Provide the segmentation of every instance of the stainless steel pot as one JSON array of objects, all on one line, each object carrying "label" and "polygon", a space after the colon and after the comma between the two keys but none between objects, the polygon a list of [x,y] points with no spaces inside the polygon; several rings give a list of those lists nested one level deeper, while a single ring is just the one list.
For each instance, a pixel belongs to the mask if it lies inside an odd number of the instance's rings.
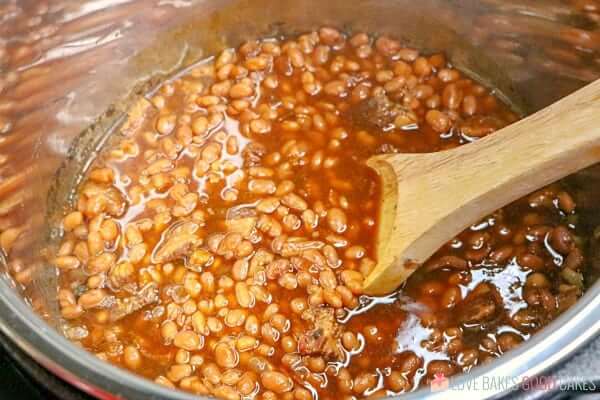
[{"label": "stainless steel pot", "polygon": [[[95,151],[104,143],[110,128],[120,123],[129,104],[170,73],[224,47],[238,44],[247,38],[309,30],[323,25],[390,34],[423,49],[445,49],[454,63],[486,83],[498,88],[522,113],[532,112],[600,76],[600,4],[595,0],[573,0],[570,5],[558,0],[364,0],[349,1],[281,0],[58,0],[36,1],[0,0],[0,243],[3,271],[0,281],[0,330],[25,352],[56,375],[98,398],[159,399],[189,399],[198,397],[167,389],[105,363],[69,342],[61,334],[56,302],[56,271],[45,263],[44,249],[60,235],[56,218],[72,197],[71,189]],[[428,388],[402,398],[459,396],[463,399],[498,397],[511,391],[511,381],[492,389],[483,383],[491,377],[509,377],[515,383],[540,374],[564,360],[600,332],[600,282],[594,283],[596,274],[592,267],[586,279],[590,287],[583,299],[523,345],[498,360],[452,380],[448,392],[431,393]],[[589,201],[582,203],[591,226],[600,222],[600,214],[595,207],[596,173],[593,169],[574,178]]]}]

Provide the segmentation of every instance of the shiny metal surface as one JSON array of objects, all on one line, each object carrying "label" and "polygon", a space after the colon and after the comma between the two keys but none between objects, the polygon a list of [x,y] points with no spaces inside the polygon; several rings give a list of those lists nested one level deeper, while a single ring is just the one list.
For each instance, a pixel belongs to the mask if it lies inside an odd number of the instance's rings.
[{"label": "shiny metal surface", "polygon": [[[391,34],[411,44],[428,49],[445,49],[455,64],[497,88],[523,112],[532,112],[600,76],[600,7],[595,0],[566,2],[555,0],[421,0],[369,0],[349,1],[281,0],[62,0],[32,1],[0,0],[0,244],[6,267],[0,283],[0,329],[28,354],[59,376],[100,399],[189,399],[198,397],[167,389],[103,362],[67,341],[59,332],[61,323],[56,311],[56,271],[46,264],[42,249],[60,234],[56,218],[73,195],[68,190],[102,141],[109,127],[118,122],[129,104],[166,75],[224,47],[238,44],[246,38],[308,30],[323,25]],[[600,332],[600,281],[592,285],[597,275],[592,272],[588,278],[591,288],[577,304],[520,347],[496,361],[450,381],[455,388],[474,387],[490,377],[515,376],[516,381],[539,374],[558,363]],[[506,393],[510,388],[483,391],[451,390],[435,394],[426,388],[402,398],[494,398]]]}]

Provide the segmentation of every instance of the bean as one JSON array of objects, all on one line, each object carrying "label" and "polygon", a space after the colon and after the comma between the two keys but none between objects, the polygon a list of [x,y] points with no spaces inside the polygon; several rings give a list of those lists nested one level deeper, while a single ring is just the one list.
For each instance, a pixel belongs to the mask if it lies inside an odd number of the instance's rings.
[{"label": "bean", "polygon": [[100,233],[103,239],[110,242],[114,241],[118,237],[119,232],[118,224],[114,220],[108,219],[103,222],[100,229]]},{"label": "bean", "polygon": [[217,365],[213,363],[208,363],[210,364],[205,364],[202,369],[202,374],[207,381],[214,385],[219,384],[221,380],[221,373]]},{"label": "bean", "polygon": [[289,231],[293,231],[298,230],[301,226],[301,222],[300,218],[293,214],[287,214],[283,219],[283,224],[287,229]]},{"label": "bean", "polygon": [[253,133],[260,134],[266,134],[270,132],[272,128],[270,122],[262,119],[255,119],[250,122],[250,129]]},{"label": "bean", "polygon": [[295,298],[291,300],[290,305],[291,308],[294,313],[299,314],[300,314],[305,311],[308,307],[308,306],[305,299],[301,298]]},{"label": "bean", "polygon": [[238,365],[239,361],[239,355],[237,351],[229,345],[225,343],[220,343],[216,345],[214,352],[215,354],[215,360],[218,365],[224,368],[234,368]]},{"label": "bean", "polygon": [[258,56],[260,57],[252,57],[246,60],[245,63],[246,68],[251,71],[258,71],[263,70],[267,67],[268,63],[268,59],[266,57],[262,57]]},{"label": "bean", "polygon": [[78,300],[78,305],[82,307],[85,311],[100,306],[107,296],[103,289],[94,289],[93,290],[89,290],[80,296]]},{"label": "bean", "polygon": [[463,259],[459,257],[450,255],[448,256],[443,256],[437,259],[432,260],[426,263],[426,269],[429,271],[433,271],[441,268],[448,267],[457,270],[463,270],[468,267],[468,263]]},{"label": "bean", "polygon": [[350,374],[346,369],[341,369],[339,372],[337,377],[338,381],[338,388],[342,393],[346,393],[347,394],[351,393],[354,385],[354,383]]},{"label": "bean", "polygon": [[281,204],[278,198],[276,197],[267,197],[262,199],[258,202],[256,207],[257,211],[264,213],[269,214],[273,213],[279,206]]},{"label": "bean", "polygon": [[230,90],[228,95],[234,99],[238,99],[251,96],[254,92],[253,88],[249,85],[244,83],[238,83],[234,85],[233,85]]},{"label": "bean", "polygon": [[243,281],[247,278],[249,270],[249,264],[247,260],[237,260],[234,264],[232,268],[232,276],[235,280],[239,281]]},{"label": "bean", "polygon": [[258,319],[255,315],[251,315],[247,317],[244,328],[246,332],[250,335],[255,336],[259,334],[260,330],[260,325],[258,321]]},{"label": "bean", "polygon": [[331,289],[327,289],[325,290],[324,290],[322,295],[323,299],[324,302],[328,304],[337,309],[341,308],[343,305],[343,301],[341,295],[335,291]]},{"label": "bean", "polygon": [[214,389],[212,394],[213,394],[218,398],[228,400],[236,400],[240,398],[240,395],[236,389],[230,386],[226,385],[220,385]]},{"label": "bean", "polygon": [[342,261],[340,260],[334,247],[330,245],[325,245],[322,250],[324,255],[326,259],[327,265],[332,268],[337,268],[341,265]]},{"label": "bean", "polygon": [[259,344],[258,340],[251,336],[246,335],[241,337],[236,341],[236,347],[239,352],[245,352],[250,351],[255,349]]},{"label": "bean", "polygon": [[292,209],[299,211],[303,211],[307,210],[307,205],[306,201],[299,196],[293,193],[289,193],[285,195],[281,198],[281,203],[291,208]]},{"label": "bean", "polygon": [[251,193],[256,194],[274,194],[277,189],[275,184],[273,181],[265,179],[251,179],[248,183],[248,188]]},{"label": "bean", "polygon": [[191,128],[194,135],[203,135],[207,132],[208,128],[208,120],[205,116],[202,116],[198,117],[193,120]]},{"label": "bean", "polygon": [[409,353],[401,362],[399,367],[401,372],[407,376],[411,375],[419,368],[422,363],[421,359],[413,353]]},{"label": "bean", "polygon": [[195,311],[191,316],[191,320],[192,326],[195,332],[201,335],[206,335],[208,334],[208,330],[205,315],[201,312],[203,311]]},{"label": "bean", "polygon": [[333,271],[329,269],[324,269],[326,270],[321,271],[319,275],[319,281],[323,288],[330,289],[334,289],[337,285],[337,280]]},{"label": "bean", "polygon": [[[338,285],[335,289],[340,295],[343,303],[345,307],[351,308],[355,308],[358,304],[358,300],[354,296],[354,292],[347,287],[343,285]],[[356,283],[358,291],[356,292],[360,293],[360,283]]]},{"label": "bean", "polygon": [[426,121],[436,132],[443,133],[447,131],[450,128],[451,122],[447,115],[441,111],[435,110],[429,110],[426,114]]},{"label": "bean", "polygon": [[353,389],[354,393],[358,394],[362,394],[369,389],[374,387],[377,383],[377,379],[376,375],[367,372],[363,372],[358,375],[354,380]]},{"label": "bean", "polygon": [[167,372],[167,377],[170,381],[174,382],[178,382],[184,378],[190,376],[192,372],[192,367],[188,364],[176,364],[171,366]]},{"label": "bean", "polygon": [[475,114],[476,114],[478,105],[475,96],[471,95],[468,95],[464,97],[462,105],[462,110],[465,115],[471,116]]},{"label": "bean", "polygon": [[220,156],[221,152],[221,147],[220,143],[210,142],[202,149],[202,159],[208,163],[212,163],[218,160]]},{"label": "bean", "polygon": [[300,50],[296,48],[291,48],[288,52],[289,59],[292,66],[296,68],[301,68],[304,66],[305,62],[304,56]]},{"label": "bean", "polygon": [[389,70],[380,70],[376,72],[375,76],[375,80],[379,83],[384,83],[389,81],[393,79],[394,75],[393,71]]},{"label": "bean", "polygon": [[307,209],[302,212],[301,216],[302,222],[303,222],[306,229],[310,229],[311,230],[317,228],[319,219],[317,214],[313,211],[309,209]]},{"label": "bean", "polygon": [[450,376],[454,374],[455,369],[451,362],[443,360],[434,360],[429,362],[427,369],[428,375],[433,376],[437,374],[441,374],[443,376]]},{"label": "bean", "polygon": [[497,263],[497,264],[501,264],[507,261],[514,254],[514,250],[513,246],[509,245],[505,245],[495,250],[490,253],[490,259]]},{"label": "bean", "polygon": [[534,272],[527,276],[526,286],[537,287],[541,287],[541,288],[550,286],[550,283],[545,274],[537,272]]},{"label": "bean", "polygon": [[176,119],[176,115],[167,115],[159,117],[157,120],[155,128],[157,132],[163,135],[167,135],[171,133],[175,127]]},{"label": "bean", "polygon": [[246,319],[247,314],[245,310],[236,309],[234,310],[229,310],[224,318],[224,322],[226,326],[231,327],[238,327],[243,326]]},{"label": "bean", "polygon": [[61,314],[65,319],[69,320],[78,318],[84,313],[84,309],[79,305],[69,305],[61,307]]},{"label": "bean", "polygon": [[140,353],[136,347],[132,346],[126,346],[123,353],[123,361],[126,366],[131,369],[139,369],[142,364],[142,358]]},{"label": "bean", "polygon": [[261,382],[265,388],[274,392],[280,394],[291,391],[293,388],[293,381],[289,377],[282,373],[274,371],[263,372],[260,376]]},{"label": "bean", "polygon": [[297,288],[298,286],[298,282],[296,277],[297,276],[292,273],[285,273],[278,279],[278,284],[282,287],[288,290],[293,290]]},{"label": "bean", "polygon": [[562,254],[568,254],[574,246],[574,242],[571,234],[567,228],[561,225],[553,229],[550,238],[550,242],[553,248]]},{"label": "bean", "polygon": [[346,231],[347,227],[347,218],[345,213],[341,209],[337,208],[333,208],[327,211],[327,222],[329,226],[334,232],[338,233],[342,233]]},{"label": "bean", "polygon": [[567,192],[562,191],[557,194],[558,204],[559,206],[562,211],[568,214],[572,213],[575,209],[576,205],[574,200],[572,198]]},{"label": "bean", "polygon": [[254,295],[250,292],[246,283],[242,282],[238,282],[235,286],[236,299],[238,303],[241,307],[247,308],[251,308],[255,305],[255,300]]},{"label": "bean", "polygon": [[73,231],[75,228],[83,223],[83,215],[80,211],[75,211],[68,214],[67,214],[63,220],[63,228],[67,231]]},{"label": "bean", "polygon": [[342,338],[342,342],[344,347],[349,351],[353,351],[357,350],[359,346],[359,342],[355,334],[349,331],[347,331],[343,333]]},{"label": "bean", "polygon": [[454,110],[458,109],[461,105],[463,100],[463,94],[461,89],[454,83],[450,83],[444,88],[442,96],[442,104],[449,109]]},{"label": "bean", "polygon": [[80,267],[81,263],[77,257],[71,256],[60,256],[55,258],[53,263],[59,268],[62,269],[67,270],[72,269],[76,269]]},{"label": "bean", "polygon": [[326,94],[330,96],[337,97],[345,97],[347,94],[347,90],[346,86],[342,81],[338,80],[334,80],[326,84],[323,89],[325,93]]},{"label": "bean", "polygon": [[544,266],[544,260],[540,257],[536,255],[527,253],[517,257],[517,262],[522,266],[531,269],[536,270],[541,270]]},{"label": "bean", "polygon": [[505,353],[517,346],[517,345],[523,340],[514,333],[510,332],[501,333],[497,338],[498,345],[503,354]]},{"label": "bean", "polygon": [[237,383],[236,387],[238,391],[242,394],[247,396],[251,394],[256,388],[258,379],[253,372],[245,372]]},{"label": "bean", "polygon": [[297,343],[295,339],[291,336],[284,336],[281,341],[281,343],[283,350],[287,353],[295,353],[297,350]]},{"label": "bean", "polygon": [[366,250],[364,247],[360,246],[352,246],[348,248],[347,248],[344,254],[345,257],[351,259],[360,259],[365,256]]},{"label": "bean", "polygon": [[319,29],[319,36],[321,40],[324,44],[332,46],[338,44],[344,38],[339,31],[333,28],[327,27],[323,27]]},{"label": "bean", "polygon": [[419,57],[414,61],[413,68],[413,69],[416,75],[421,76],[427,76],[431,74],[432,72],[432,68],[428,61],[425,57]]},{"label": "bean", "polygon": [[163,339],[166,343],[171,343],[174,339],[178,332],[177,325],[172,321],[167,320],[162,324],[161,329],[161,335]]},{"label": "bean", "polygon": [[91,232],[88,234],[87,243],[88,249],[90,254],[93,255],[97,255],[101,253],[104,249],[104,242],[100,233],[98,232]]},{"label": "bean", "polygon": [[410,390],[411,385],[404,375],[398,371],[392,371],[388,377],[386,381],[390,388],[391,389],[396,392],[402,392]]},{"label": "bean", "polygon": [[461,290],[457,286],[453,286],[445,290],[440,301],[442,307],[447,308],[451,308],[457,305],[461,301],[462,297]]},{"label": "bean", "polygon": [[247,240],[244,240],[236,247],[235,252],[235,257],[238,258],[243,258],[249,256],[254,250],[253,246],[251,242]]},{"label": "bean", "polygon": [[224,328],[224,324],[218,319],[214,317],[209,317],[207,320],[207,326],[211,333],[217,334],[221,332]]},{"label": "bean", "polygon": [[101,183],[112,183],[114,179],[114,172],[112,169],[108,168],[96,168],[90,172],[89,177],[90,180]]},{"label": "bean", "polygon": [[582,287],[583,285],[583,277],[582,273],[574,271],[574,270],[569,268],[565,268],[560,272],[560,276],[568,283],[577,287]]},{"label": "bean", "polygon": [[477,362],[479,358],[479,350],[475,349],[466,349],[462,351],[461,351],[457,357],[458,364],[462,366],[468,366],[475,365]]},{"label": "bean", "polygon": [[278,185],[276,193],[277,196],[283,196],[289,193],[294,190],[295,186],[293,182],[288,180],[284,180]]},{"label": "bean", "polygon": [[201,342],[200,337],[195,332],[183,330],[183,331],[178,332],[175,336],[173,340],[173,344],[177,347],[181,348],[185,350],[192,351],[196,350],[200,348]]},{"label": "bean", "polygon": [[375,46],[378,52],[384,56],[388,57],[392,56],[400,50],[400,46],[399,42],[390,38],[385,36],[380,36],[375,42]]}]

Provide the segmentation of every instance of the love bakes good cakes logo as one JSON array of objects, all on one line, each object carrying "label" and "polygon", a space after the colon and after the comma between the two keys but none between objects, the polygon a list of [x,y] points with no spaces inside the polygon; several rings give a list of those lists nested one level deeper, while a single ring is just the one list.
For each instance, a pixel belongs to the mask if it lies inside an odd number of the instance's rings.
[{"label": "love bakes good cakes logo", "polygon": [[600,393],[600,386],[596,383],[600,381],[600,377],[582,377],[578,376],[572,377],[539,376],[533,377],[495,376],[484,376],[480,379],[470,381],[460,384],[450,386],[450,380],[442,373],[436,373],[430,383],[430,388],[432,392],[437,392],[446,390],[455,391],[460,391],[483,392],[488,391],[501,392],[521,390],[526,392],[535,390],[546,391],[576,392],[583,393]]},{"label": "love bakes good cakes logo", "polygon": [[442,373],[436,373],[433,379],[430,383],[431,390],[432,392],[436,392],[445,390],[449,388],[449,379]]}]

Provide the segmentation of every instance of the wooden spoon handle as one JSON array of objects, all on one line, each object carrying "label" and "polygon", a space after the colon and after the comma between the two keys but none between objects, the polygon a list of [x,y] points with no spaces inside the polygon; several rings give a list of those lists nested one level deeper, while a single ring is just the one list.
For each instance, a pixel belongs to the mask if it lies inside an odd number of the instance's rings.
[{"label": "wooden spoon handle", "polygon": [[[429,182],[430,186],[441,194],[448,192],[446,188],[451,185],[454,198],[442,200],[449,208],[440,209],[439,213],[460,212],[468,224],[531,192],[590,165],[600,161],[600,79],[543,110],[473,143],[445,152],[438,153],[436,159],[436,172],[442,172],[443,183]],[[443,171],[446,164],[452,164],[452,170]]]},{"label": "wooden spoon handle", "polygon": [[374,295],[392,291],[442,245],[471,224],[499,208],[531,192],[594,163],[600,161],[600,80],[591,84],[537,113],[473,143],[443,152],[427,154],[393,154],[374,157],[367,162],[383,177],[384,192],[378,241],[378,265],[365,282],[365,291]]},{"label": "wooden spoon handle", "polygon": [[[460,169],[451,175],[461,180],[476,173],[480,182],[467,190],[459,187],[465,201],[489,194],[492,189],[498,197],[497,203],[505,204],[543,186],[600,160],[600,79],[554,104],[526,118],[471,144],[446,152],[446,157],[440,157],[440,162],[463,159],[468,162],[457,164]],[[495,206],[487,202],[479,206],[493,212]]]}]

